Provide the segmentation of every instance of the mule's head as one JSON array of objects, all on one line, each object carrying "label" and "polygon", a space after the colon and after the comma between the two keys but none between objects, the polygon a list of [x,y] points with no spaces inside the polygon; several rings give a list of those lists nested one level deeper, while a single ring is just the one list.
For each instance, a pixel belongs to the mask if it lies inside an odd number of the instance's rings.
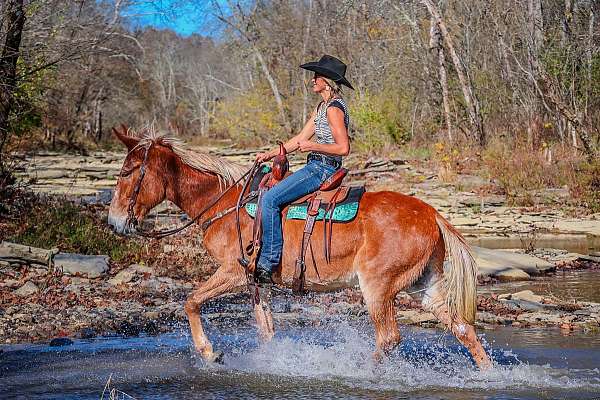
[{"label": "mule's head", "polygon": [[[129,135],[126,127],[122,125],[121,130],[113,128],[113,132],[116,136],[127,148],[128,152],[121,169],[109,210],[108,223],[117,233],[124,234],[133,232],[136,225],[142,221],[149,211],[165,199],[166,195],[167,170],[168,160],[164,159],[168,156],[166,149],[150,139],[141,139]],[[132,215],[128,212],[131,206]]]}]

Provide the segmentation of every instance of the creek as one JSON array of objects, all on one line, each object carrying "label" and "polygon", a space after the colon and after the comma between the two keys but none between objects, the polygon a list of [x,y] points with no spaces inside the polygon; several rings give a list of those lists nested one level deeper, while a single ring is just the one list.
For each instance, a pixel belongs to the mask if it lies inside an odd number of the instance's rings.
[{"label": "creek", "polygon": [[192,353],[191,339],[185,326],[170,334],[152,337],[108,337],[76,341],[71,346],[55,347],[34,344],[2,346],[0,356],[0,399],[99,399],[109,378],[111,387],[137,399],[275,398],[282,399],[342,398],[360,399],[591,399],[600,397],[600,335],[572,332],[566,336],[557,329],[520,329],[505,327],[480,332],[497,365],[484,373],[477,370],[464,349],[448,334],[436,329],[401,327],[404,342],[380,365],[371,360],[373,332],[367,316],[351,320],[343,316],[331,316],[314,326],[304,326],[293,320],[275,321],[279,331],[271,344],[259,344],[251,321],[213,325],[207,330],[216,347],[225,352],[224,365],[207,365]]}]

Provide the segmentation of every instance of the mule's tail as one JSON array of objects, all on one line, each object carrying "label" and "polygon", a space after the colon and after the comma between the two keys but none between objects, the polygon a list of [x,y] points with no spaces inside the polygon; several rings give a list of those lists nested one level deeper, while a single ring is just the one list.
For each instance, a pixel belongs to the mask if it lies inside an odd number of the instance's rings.
[{"label": "mule's tail", "polygon": [[447,296],[446,300],[449,312],[452,319],[461,318],[465,323],[474,324],[477,305],[477,265],[468,245],[463,237],[444,217],[437,213],[436,217],[436,221],[442,235],[447,255],[450,262],[450,268],[444,269],[443,280]]}]

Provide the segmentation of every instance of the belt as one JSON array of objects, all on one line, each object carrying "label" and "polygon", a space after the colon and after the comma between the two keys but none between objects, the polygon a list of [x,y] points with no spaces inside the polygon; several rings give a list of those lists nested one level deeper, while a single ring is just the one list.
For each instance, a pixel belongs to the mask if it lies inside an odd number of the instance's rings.
[{"label": "belt", "polygon": [[309,153],[307,159],[307,161],[320,161],[337,169],[341,168],[342,164],[341,160],[338,160],[330,156],[325,155],[317,153]]}]

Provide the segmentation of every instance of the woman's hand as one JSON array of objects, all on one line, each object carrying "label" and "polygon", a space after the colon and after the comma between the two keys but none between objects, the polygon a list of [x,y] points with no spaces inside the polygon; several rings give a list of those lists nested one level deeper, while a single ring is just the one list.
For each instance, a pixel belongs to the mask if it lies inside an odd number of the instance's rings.
[{"label": "woman's hand", "polygon": [[313,148],[314,142],[307,140],[300,140],[297,142],[298,148],[301,152],[309,152],[313,150]]},{"label": "woman's hand", "polygon": [[269,152],[265,152],[259,153],[256,155],[255,161],[259,163],[265,162],[268,161],[274,157],[274,156],[270,150]]}]

